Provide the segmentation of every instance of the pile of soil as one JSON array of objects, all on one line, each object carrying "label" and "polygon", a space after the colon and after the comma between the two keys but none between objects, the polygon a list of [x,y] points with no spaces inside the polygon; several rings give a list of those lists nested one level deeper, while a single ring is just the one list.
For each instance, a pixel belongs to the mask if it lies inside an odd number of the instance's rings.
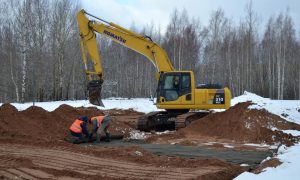
[{"label": "pile of soil", "polygon": [[274,130],[273,132],[272,128],[284,130],[292,129],[295,130],[300,130],[300,125],[287,121],[276,115],[270,113],[265,110],[249,109],[247,108],[252,104],[248,102],[238,104],[226,111],[209,115],[198,121],[196,121],[186,128],[180,131],[186,136],[195,136],[199,135],[212,136],[230,139],[241,142],[258,143],[262,143],[273,144],[278,142],[285,144],[290,145],[297,141],[297,138],[295,138],[291,135],[285,134],[280,131]]},{"label": "pile of soil", "polygon": [[[9,104],[3,104],[0,108],[0,139],[11,140],[40,140],[44,142],[55,141],[62,140],[69,132],[69,128],[76,118],[85,115],[89,117],[103,115],[103,111],[93,107],[85,108],[75,108],[67,105],[63,105],[59,106],[55,111],[49,112],[39,107],[33,106],[23,111],[19,111],[13,106]],[[123,122],[120,122],[112,115],[117,114],[121,114],[128,115],[129,113],[138,114],[132,110],[120,111],[122,110],[108,110],[112,117],[110,132],[113,134],[123,134],[128,137],[131,128]]]},{"label": "pile of soil", "polygon": [[[251,104],[249,101],[244,103],[240,103],[232,107],[226,111],[217,113],[213,113],[205,117],[192,122],[190,125],[185,128],[181,129],[173,134],[161,136],[159,139],[165,139],[166,142],[169,139],[186,139],[185,143],[187,143],[192,139],[201,139],[206,138],[212,140],[222,139],[226,139],[240,143],[252,143],[281,144],[291,145],[300,139],[289,134],[286,134],[278,130],[300,130],[300,125],[287,121],[276,115],[270,113],[265,110],[249,109],[248,108]],[[149,141],[156,141],[158,138],[153,138]]]}]

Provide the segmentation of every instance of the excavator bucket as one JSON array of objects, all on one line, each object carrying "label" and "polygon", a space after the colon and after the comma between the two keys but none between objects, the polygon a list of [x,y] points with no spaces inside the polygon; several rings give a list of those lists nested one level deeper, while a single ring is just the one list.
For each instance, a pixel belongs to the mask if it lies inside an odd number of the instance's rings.
[{"label": "excavator bucket", "polygon": [[88,85],[87,89],[88,87],[89,102],[94,105],[99,106],[105,107],[104,106],[104,105],[101,98],[101,92],[103,81],[104,80],[93,80],[88,83]]}]

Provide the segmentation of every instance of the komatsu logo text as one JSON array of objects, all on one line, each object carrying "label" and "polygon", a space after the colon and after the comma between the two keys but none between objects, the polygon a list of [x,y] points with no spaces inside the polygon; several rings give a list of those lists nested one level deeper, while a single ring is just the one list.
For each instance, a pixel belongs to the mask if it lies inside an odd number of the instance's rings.
[{"label": "komatsu logo text", "polygon": [[118,36],[106,30],[105,29],[103,33],[119,41],[123,43],[126,43],[126,40],[120,36]]}]

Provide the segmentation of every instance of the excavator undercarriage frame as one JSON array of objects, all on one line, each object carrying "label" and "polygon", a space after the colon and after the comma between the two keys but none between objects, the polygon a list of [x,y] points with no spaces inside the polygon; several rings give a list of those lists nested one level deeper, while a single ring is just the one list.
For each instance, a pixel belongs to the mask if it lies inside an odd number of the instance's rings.
[{"label": "excavator undercarriage frame", "polygon": [[187,126],[194,121],[210,114],[210,111],[187,112],[182,111],[155,111],[157,112],[152,112],[144,115],[139,118],[137,124],[137,129],[143,131],[149,132],[154,130],[155,131],[176,130],[183,128]]}]

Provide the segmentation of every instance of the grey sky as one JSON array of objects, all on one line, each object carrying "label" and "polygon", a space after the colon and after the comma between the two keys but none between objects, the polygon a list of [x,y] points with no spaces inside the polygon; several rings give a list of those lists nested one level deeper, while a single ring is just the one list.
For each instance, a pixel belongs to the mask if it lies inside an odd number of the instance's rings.
[{"label": "grey sky", "polygon": [[[120,25],[128,28],[134,22],[137,27],[146,25],[152,22],[156,25],[160,25],[164,30],[170,19],[170,15],[175,8],[180,10],[184,8],[187,10],[190,17],[199,18],[203,25],[207,25],[210,16],[213,10],[221,8],[225,11],[225,15],[230,18],[237,24],[241,18],[245,16],[245,6],[250,0],[81,0],[84,9],[87,11],[111,22],[117,23]],[[267,21],[271,16],[277,15],[281,12],[285,12],[289,8],[290,14],[293,18],[298,35],[300,28],[300,0],[253,0],[253,8],[259,17],[260,27],[259,29],[262,29]]]}]

